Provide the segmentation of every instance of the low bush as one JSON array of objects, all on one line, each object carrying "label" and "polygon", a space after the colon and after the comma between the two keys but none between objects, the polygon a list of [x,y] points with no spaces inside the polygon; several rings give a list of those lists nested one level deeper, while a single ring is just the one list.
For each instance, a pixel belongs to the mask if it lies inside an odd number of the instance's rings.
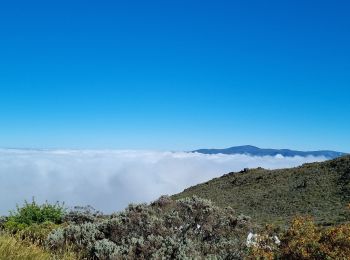
[{"label": "low bush", "polygon": [[321,237],[320,241],[321,245],[321,250],[325,256],[329,259],[350,259],[350,224],[345,224],[335,227],[331,227],[323,231]]},{"label": "low bush", "polygon": [[1,222],[2,229],[8,233],[14,235],[21,240],[25,240],[39,246],[44,245],[47,237],[54,229],[58,228],[60,224],[62,224],[65,211],[64,207],[58,203],[54,204],[50,204],[46,203],[41,205],[37,204],[34,200],[31,203],[25,202],[22,207],[17,206],[15,211],[10,212],[10,216],[6,217]]},{"label": "low bush", "polygon": [[22,207],[17,206],[17,210],[10,212],[10,216],[7,218],[5,223],[3,224],[5,229],[11,232],[16,233],[34,224],[40,224],[49,222],[55,224],[60,224],[62,223],[65,211],[64,206],[58,203],[54,204],[45,203],[41,205],[37,204],[34,200],[29,204],[26,200]]},{"label": "low bush", "polygon": [[104,218],[101,212],[94,209],[94,208],[90,206],[86,206],[80,207],[82,206],[76,206],[65,214],[63,221],[67,223],[80,224],[82,224],[88,222],[92,223],[93,222],[98,221],[98,219]]},{"label": "low bush", "polygon": [[321,240],[321,233],[319,229],[315,224],[311,217],[296,217],[292,222],[290,227],[284,235],[282,240],[281,251],[283,257],[289,259],[321,259],[322,256],[320,238]]},{"label": "low bush", "polygon": [[16,237],[17,237],[22,240],[25,240],[37,245],[44,246],[47,238],[50,233],[54,230],[60,227],[60,225],[55,224],[51,222],[43,222],[45,223],[37,224],[35,223],[20,230],[15,233]]},{"label": "low bush", "polygon": [[242,216],[237,217],[231,208],[222,209],[215,206],[209,201],[194,197],[175,201],[168,197],[162,197],[157,201],[151,204],[130,205],[125,211],[113,215],[108,219],[101,219],[93,223],[72,224],[66,227],[55,230],[48,237],[47,244],[53,251],[70,244],[78,252],[83,252],[85,257],[91,259],[153,259],[170,258],[174,259],[195,258],[217,258],[240,259],[244,257],[246,253],[245,239],[251,227],[249,218]]},{"label": "low bush", "polygon": [[251,259],[280,259],[303,260],[309,260],[350,259],[350,224],[345,224],[337,226],[327,227],[317,226],[311,217],[295,217],[289,228],[282,235],[281,244],[276,247],[271,242],[266,244],[270,236],[261,235],[262,240],[265,244],[259,244],[250,250],[250,255]]}]

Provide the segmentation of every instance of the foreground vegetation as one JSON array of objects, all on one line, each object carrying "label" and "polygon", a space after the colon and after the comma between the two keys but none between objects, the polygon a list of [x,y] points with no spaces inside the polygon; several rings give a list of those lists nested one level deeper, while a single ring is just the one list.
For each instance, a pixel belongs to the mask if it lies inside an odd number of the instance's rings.
[{"label": "foreground vegetation", "polygon": [[256,238],[254,245],[250,247],[249,256],[246,258],[253,259],[309,259],[321,260],[338,259],[350,259],[350,225],[349,223],[331,227],[327,227],[317,226],[311,217],[295,217],[291,223],[290,227],[286,230],[279,233],[281,239],[277,245],[273,243],[274,232],[272,226],[266,226]]},{"label": "foreground vegetation", "polygon": [[[96,259],[104,260],[125,259],[319,259],[350,259],[350,223],[346,221],[350,217],[349,207],[342,204],[348,194],[350,174],[349,156],[320,164],[309,164],[295,169],[282,171],[248,170],[234,176],[230,174],[206,184],[190,189],[184,193],[173,197],[164,196],[150,204],[131,205],[122,212],[109,215],[104,215],[90,207],[78,207],[68,211],[62,204],[38,204],[34,201],[19,207],[7,217],[0,218],[0,259],[26,260],[61,259],[65,260]],[[274,200],[266,196],[262,196],[262,204],[266,203],[266,199],[275,206],[267,207],[265,215],[256,221],[221,202],[214,203],[209,200],[194,196],[178,198],[197,190],[200,195],[212,196],[216,201],[220,196],[217,190],[220,186],[223,190],[222,198],[226,198],[226,202],[231,200],[225,188],[227,184],[242,186],[243,192],[249,184],[253,190],[263,192],[263,187],[257,188],[259,183],[263,183],[280,180],[265,189],[279,193]],[[286,213],[278,206],[285,196],[276,189],[291,187],[302,180],[304,181],[299,189],[306,201],[313,204],[302,204],[292,188],[289,191],[296,205],[285,205]],[[316,183],[321,186],[330,188],[322,198],[327,202],[315,200],[321,197],[318,190],[312,191],[307,186],[315,187]],[[265,224],[262,220],[272,219],[279,211],[283,221]],[[255,195],[250,191],[251,198],[245,194],[241,194],[248,204],[260,194]],[[241,198],[236,196],[238,208],[246,209]],[[257,204],[250,213],[255,217],[259,214],[253,211],[262,209]],[[320,183],[319,174],[326,174],[322,177],[328,184]],[[320,205],[330,205],[330,208],[318,209]],[[316,213],[314,218],[306,215],[311,212]],[[276,172],[284,175],[282,179],[276,176]],[[214,188],[211,194],[205,186]],[[277,210],[271,212],[272,207]],[[291,209],[298,209],[292,213]],[[310,211],[313,206],[316,210]]]},{"label": "foreground vegetation", "polygon": [[2,222],[3,230],[8,234],[12,234],[17,241],[28,242],[38,246],[56,256],[69,252],[78,259],[159,259],[163,258],[182,259],[187,257],[204,258],[218,258],[240,259],[244,257],[246,253],[245,238],[253,226],[248,217],[235,215],[231,208],[223,209],[215,206],[209,201],[194,197],[176,201],[168,197],[163,197],[151,204],[131,205],[124,211],[113,215],[105,216],[91,209],[80,209],[64,213],[64,209],[56,205],[44,205],[38,206],[35,202],[25,205]]},{"label": "foreground vegetation", "polygon": [[179,200],[174,200],[169,197],[162,197],[151,204],[130,205],[125,211],[107,216],[95,211],[91,208],[78,208],[68,212],[58,205],[27,203],[7,218],[2,219],[1,223],[0,244],[0,260],[28,260],[61,259],[65,260],[94,259],[210,259],[350,259],[350,223],[329,227],[317,226],[311,217],[295,217],[287,230],[273,225],[262,226],[254,225],[248,216],[238,215],[230,208],[223,209],[213,205],[210,201],[196,197]]}]

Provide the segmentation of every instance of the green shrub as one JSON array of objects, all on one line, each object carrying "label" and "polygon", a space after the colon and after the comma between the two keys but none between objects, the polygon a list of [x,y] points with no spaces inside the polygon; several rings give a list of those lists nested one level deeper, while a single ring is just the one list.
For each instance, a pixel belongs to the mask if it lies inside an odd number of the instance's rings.
[{"label": "green shrub", "polygon": [[54,224],[61,224],[64,216],[65,211],[64,206],[58,203],[54,204],[45,203],[41,205],[37,204],[34,200],[29,204],[26,200],[22,207],[17,206],[16,210],[11,212],[5,223],[3,224],[6,230],[16,233],[34,224],[41,224],[46,222],[50,222]]},{"label": "green shrub", "polygon": [[39,206],[34,200],[31,203],[25,202],[22,207],[17,206],[16,211],[10,212],[10,216],[6,218],[2,223],[3,229],[7,232],[16,236],[18,239],[27,241],[37,245],[44,245],[46,240],[47,236],[62,223],[63,218],[65,211],[63,205],[57,204],[50,204],[46,203]]}]

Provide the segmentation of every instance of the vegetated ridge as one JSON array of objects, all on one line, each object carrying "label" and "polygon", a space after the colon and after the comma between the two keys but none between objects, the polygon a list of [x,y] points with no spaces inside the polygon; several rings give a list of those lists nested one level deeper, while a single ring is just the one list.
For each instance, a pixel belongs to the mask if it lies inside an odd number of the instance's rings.
[{"label": "vegetated ridge", "polygon": [[260,223],[267,223],[284,224],[288,223],[293,216],[300,215],[309,215],[314,217],[316,222],[322,225],[330,225],[343,223],[349,220],[349,212],[347,212],[347,206],[350,201],[350,156],[343,157],[320,163],[309,163],[296,168],[272,170],[267,170],[262,168],[252,169],[246,169],[237,173],[233,172],[207,182],[189,188],[178,194],[172,197],[176,199],[183,198],[195,195],[204,198],[209,199],[219,206],[224,207],[230,206],[237,212],[251,216],[254,220]]},{"label": "vegetated ridge", "polygon": [[298,151],[287,149],[262,149],[254,146],[248,145],[243,146],[237,146],[224,149],[202,149],[191,151],[204,154],[243,154],[255,156],[272,156],[281,155],[285,157],[289,157],[300,156],[304,157],[309,156],[323,156],[327,158],[332,159],[340,157],[347,154],[341,152],[324,150],[325,151]]}]

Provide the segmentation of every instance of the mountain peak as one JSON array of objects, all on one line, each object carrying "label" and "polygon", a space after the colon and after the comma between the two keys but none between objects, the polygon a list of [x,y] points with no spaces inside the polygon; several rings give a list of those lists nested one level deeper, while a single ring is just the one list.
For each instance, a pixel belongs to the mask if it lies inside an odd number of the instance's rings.
[{"label": "mountain peak", "polygon": [[272,156],[281,155],[285,157],[291,157],[300,156],[304,157],[309,156],[322,156],[329,159],[333,159],[345,155],[345,153],[334,151],[325,150],[317,151],[301,151],[286,149],[281,149],[261,148],[251,145],[244,145],[240,146],[234,146],[229,148],[221,149],[202,149],[191,151],[194,152],[205,154],[244,154],[254,156]]}]

